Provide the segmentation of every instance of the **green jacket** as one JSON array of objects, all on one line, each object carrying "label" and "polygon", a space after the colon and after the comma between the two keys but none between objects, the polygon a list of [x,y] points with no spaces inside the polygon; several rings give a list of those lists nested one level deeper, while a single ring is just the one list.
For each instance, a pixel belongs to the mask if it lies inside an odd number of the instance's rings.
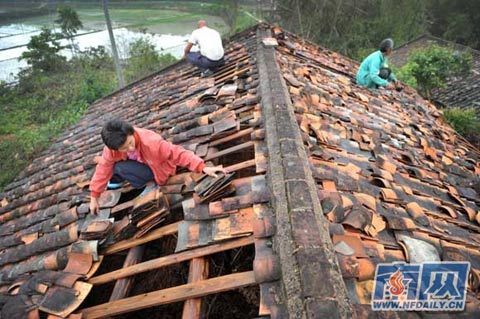
[{"label": "green jacket", "polygon": [[379,77],[379,72],[380,68],[384,67],[388,67],[388,58],[383,55],[381,51],[375,51],[366,58],[361,64],[356,77],[357,84],[371,88],[375,88],[378,86],[385,86],[392,81],[396,81],[396,78],[392,72],[388,80],[388,81]]}]

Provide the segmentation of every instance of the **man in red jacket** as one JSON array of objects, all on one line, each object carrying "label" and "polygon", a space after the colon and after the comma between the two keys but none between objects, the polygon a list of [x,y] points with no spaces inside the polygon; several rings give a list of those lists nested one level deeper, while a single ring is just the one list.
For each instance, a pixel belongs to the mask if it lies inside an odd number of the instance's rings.
[{"label": "man in red jacket", "polygon": [[101,158],[98,163],[90,184],[91,197],[90,212],[96,214],[99,209],[98,199],[107,186],[109,182],[119,183],[126,180],[135,188],[141,188],[154,181],[157,185],[163,185],[170,176],[174,175],[177,166],[185,167],[192,171],[216,177],[216,172],[226,172],[222,167],[206,167],[203,160],[192,152],[166,141],[158,134],[152,131],[135,127],[126,122],[119,120],[113,120],[106,123],[101,132],[102,139],[105,145]]}]

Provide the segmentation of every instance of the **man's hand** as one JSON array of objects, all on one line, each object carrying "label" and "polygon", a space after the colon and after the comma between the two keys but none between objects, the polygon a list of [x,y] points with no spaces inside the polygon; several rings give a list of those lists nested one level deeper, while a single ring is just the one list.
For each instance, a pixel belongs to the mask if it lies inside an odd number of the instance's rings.
[{"label": "man's hand", "polygon": [[90,213],[97,215],[95,214],[97,214],[99,210],[99,206],[98,199],[94,197],[91,197],[90,206]]},{"label": "man's hand", "polygon": [[226,174],[228,172],[221,166],[207,167],[207,166],[203,169],[203,173],[204,173],[215,178],[219,177],[218,176],[217,173],[222,173]]},{"label": "man's hand", "polygon": [[395,89],[395,84],[391,82],[389,82],[385,88],[387,89],[391,89],[389,90]]}]

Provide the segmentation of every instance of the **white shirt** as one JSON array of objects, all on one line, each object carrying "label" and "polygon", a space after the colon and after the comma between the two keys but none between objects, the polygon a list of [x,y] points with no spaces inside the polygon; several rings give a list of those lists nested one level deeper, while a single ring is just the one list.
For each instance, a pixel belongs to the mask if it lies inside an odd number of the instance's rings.
[{"label": "white shirt", "polygon": [[213,61],[217,61],[221,59],[224,55],[224,51],[220,34],[217,31],[207,27],[208,26],[204,26],[204,27],[194,30],[189,38],[188,42],[199,46],[201,55],[202,55]]}]

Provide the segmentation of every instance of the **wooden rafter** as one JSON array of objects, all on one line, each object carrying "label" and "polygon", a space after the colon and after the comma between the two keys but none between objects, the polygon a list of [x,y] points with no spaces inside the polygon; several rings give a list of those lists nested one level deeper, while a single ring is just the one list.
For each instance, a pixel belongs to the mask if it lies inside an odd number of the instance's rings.
[{"label": "wooden rafter", "polygon": [[[110,301],[118,300],[126,297],[129,291],[133,284],[134,277],[129,277],[127,278],[123,278],[116,281],[115,285],[110,298]],[[137,246],[130,249],[126,257],[122,269],[136,264],[141,261],[143,254],[144,250],[144,246],[142,244],[141,246]]]},{"label": "wooden rafter", "polygon": [[102,317],[117,315],[134,311],[159,305],[172,303],[189,299],[202,297],[208,295],[227,291],[256,284],[254,271],[248,271],[246,272],[236,273],[196,282],[143,294],[115,301],[110,302],[84,309],[82,313],[84,319],[104,318]]},{"label": "wooden rafter", "polygon": [[182,252],[154,259],[104,274],[91,278],[88,282],[94,285],[98,285],[102,284],[141,273],[192,259],[209,255],[219,252],[245,246],[254,243],[253,236],[249,236],[233,240],[219,243]]},{"label": "wooden rafter", "polygon": [[[208,279],[208,262],[206,258],[202,257],[200,258],[195,258],[191,260],[189,268],[189,274],[188,283],[193,283],[204,280]],[[189,299],[185,301],[184,305],[182,319],[200,319],[201,315],[202,298],[195,298],[193,299]]]},{"label": "wooden rafter", "polygon": [[136,246],[141,245],[154,240],[159,239],[159,238],[177,233],[179,222],[175,222],[152,231],[140,238],[132,240],[133,239],[124,240],[116,243],[108,247],[103,253],[104,255],[108,255],[116,253]]}]

